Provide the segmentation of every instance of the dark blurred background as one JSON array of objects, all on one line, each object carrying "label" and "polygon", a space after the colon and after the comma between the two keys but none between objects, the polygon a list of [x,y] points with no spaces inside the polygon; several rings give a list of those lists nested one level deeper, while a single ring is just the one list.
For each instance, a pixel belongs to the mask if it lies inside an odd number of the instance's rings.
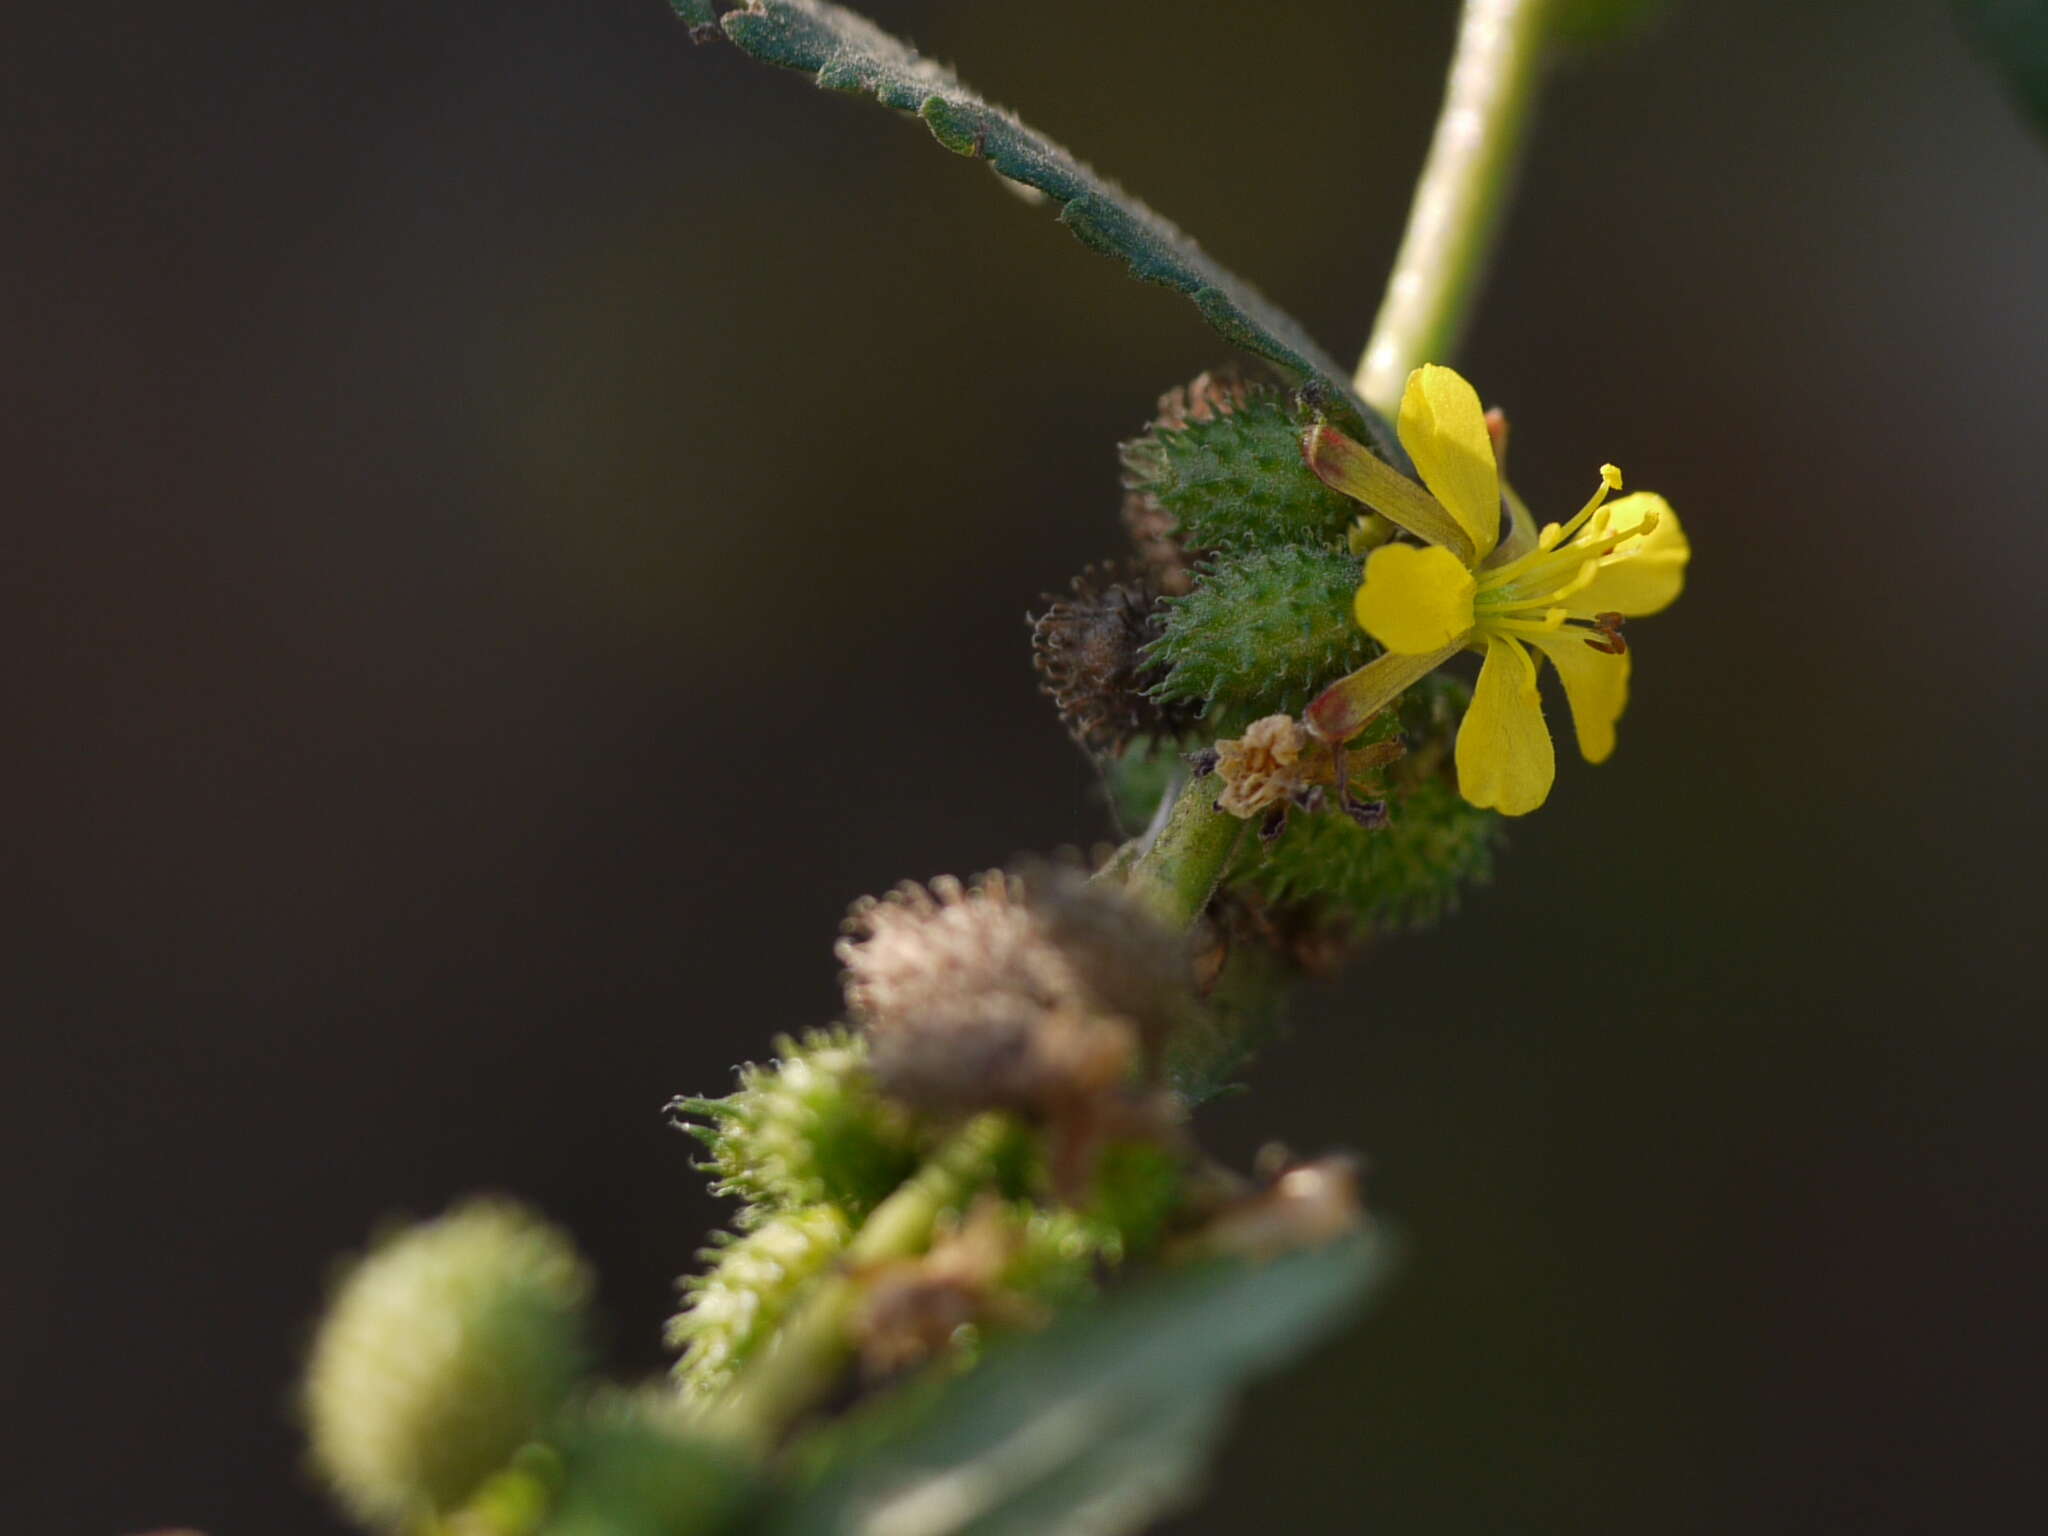
[{"label": "dark blurred background", "polygon": [[[1136,286],[919,129],[683,37],[660,1],[278,5],[40,7],[5,50],[3,403],[8,1011],[6,1390],[20,1530],[339,1530],[300,1470],[291,1384],[330,1264],[384,1219],[503,1189],[559,1218],[602,1264],[616,1367],[655,1371],[671,1285],[719,1214],[659,1106],[835,1011],[834,924],[857,894],[1101,834],[1092,775],[1034,691],[1020,615],[1117,541],[1114,449],[1164,387],[1231,356],[1176,296]],[[1895,1532],[1980,1529],[2037,1503],[2043,1178],[2041,605],[2048,161],[1936,4],[1694,0],[1638,41],[1557,73],[1495,279],[1461,363],[1514,416],[1517,481],[1538,507],[1576,505],[1606,458],[1683,509],[1698,552],[1686,600],[1637,634],[1639,690],[1610,765],[1577,763],[1455,923],[1380,946],[1320,994],[1204,1135],[1239,1161],[1265,1139],[1362,1149],[1414,1258],[1378,1315],[1251,1399],[1194,1531]],[[869,8],[1164,209],[1348,356],[1368,326],[1429,126],[1453,19],[1441,1],[873,3]]]}]

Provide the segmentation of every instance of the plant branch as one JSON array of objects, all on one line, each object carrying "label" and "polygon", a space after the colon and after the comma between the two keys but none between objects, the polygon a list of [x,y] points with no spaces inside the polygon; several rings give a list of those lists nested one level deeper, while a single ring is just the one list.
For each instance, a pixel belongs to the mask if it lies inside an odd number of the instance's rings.
[{"label": "plant branch", "polygon": [[1171,928],[1185,930],[1195,922],[1213,895],[1248,823],[1216,808],[1217,781],[1196,778],[1185,782],[1157,834],[1128,867],[1116,862],[1110,867],[1122,869],[1125,887]]},{"label": "plant branch", "polygon": [[1408,373],[1425,362],[1448,360],[1455,347],[1479,288],[1510,191],[1509,185],[1532,109],[1551,0],[1466,0],[1442,106],[1392,273],[1353,384],[1367,404],[1391,414],[1397,411]]}]

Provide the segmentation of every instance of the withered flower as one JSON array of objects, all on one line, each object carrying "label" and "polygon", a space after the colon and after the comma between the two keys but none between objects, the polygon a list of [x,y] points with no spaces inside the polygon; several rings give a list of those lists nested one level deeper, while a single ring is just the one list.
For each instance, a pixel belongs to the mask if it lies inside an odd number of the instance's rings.
[{"label": "withered flower", "polygon": [[1253,722],[1241,737],[1216,742],[1212,767],[1225,786],[1216,803],[1217,808],[1243,819],[1267,818],[1266,834],[1275,835],[1288,809],[1320,810],[1330,798],[1326,791],[1335,790],[1335,805],[1367,827],[1385,824],[1385,804],[1358,800],[1354,794],[1360,776],[1401,757],[1405,749],[1398,738],[1349,748],[1319,740],[1290,715],[1274,714]]},{"label": "withered flower", "polygon": [[1226,786],[1216,803],[1218,809],[1247,820],[1285,802],[1308,787],[1302,774],[1304,753],[1312,740],[1292,716],[1276,713],[1252,723],[1241,738],[1218,741],[1216,772]]}]

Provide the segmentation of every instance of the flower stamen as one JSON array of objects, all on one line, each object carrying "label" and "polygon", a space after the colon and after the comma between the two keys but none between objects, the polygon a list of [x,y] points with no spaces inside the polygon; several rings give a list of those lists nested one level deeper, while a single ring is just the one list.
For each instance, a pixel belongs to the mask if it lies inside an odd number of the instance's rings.
[{"label": "flower stamen", "polygon": [[1587,636],[1584,642],[1593,650],[1614,656],[1625,655],[1629,645],[1621,632],[1625,616],[1618,612],[1608,611],[1595,615],[1592,622],[1599,636]]}]

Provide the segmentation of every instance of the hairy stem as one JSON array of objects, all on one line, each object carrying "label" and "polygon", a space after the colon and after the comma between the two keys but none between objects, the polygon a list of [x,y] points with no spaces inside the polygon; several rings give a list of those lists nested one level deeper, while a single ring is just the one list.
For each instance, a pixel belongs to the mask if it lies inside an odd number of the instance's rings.
[{"label": "hairy stem", "polygon": [[1453,352],[1473,302],[1508,198],[1509,184],[1532,108],[1551,0],[1466,0],[1442,106],[1393,271],[1353,384],[1363,400],[1386,413],[1396,413],[1408,373],[1425,362],[1446,360]]},{"label": "hairy stem", "polygon": [[849,1244],[836,1269],[819,1281],[798,1309],[742,1371],[705,1420],[706,1428],[762,1452],[772,1447],[784,1430],[832,1391],[853,1350],[849,1326],[861,1294],[861,1271],[874,1265],[922,1252],[942,1214],[961,1205],[988,1178],[1005,1146],[1019,1131],[1007,1115],[987,1114],[968,1122],[938,1149],[923,1167],[873,1210]]},{"label": "hairy stem", "polygon": [[1169,926],[1183,930],[1192,925],[1212,897],[1248,823],[1214,807],[1220,784],[1212,778],[1196,778],[1184,783],[1155,838],[1124,871],[1125,886]]}]

